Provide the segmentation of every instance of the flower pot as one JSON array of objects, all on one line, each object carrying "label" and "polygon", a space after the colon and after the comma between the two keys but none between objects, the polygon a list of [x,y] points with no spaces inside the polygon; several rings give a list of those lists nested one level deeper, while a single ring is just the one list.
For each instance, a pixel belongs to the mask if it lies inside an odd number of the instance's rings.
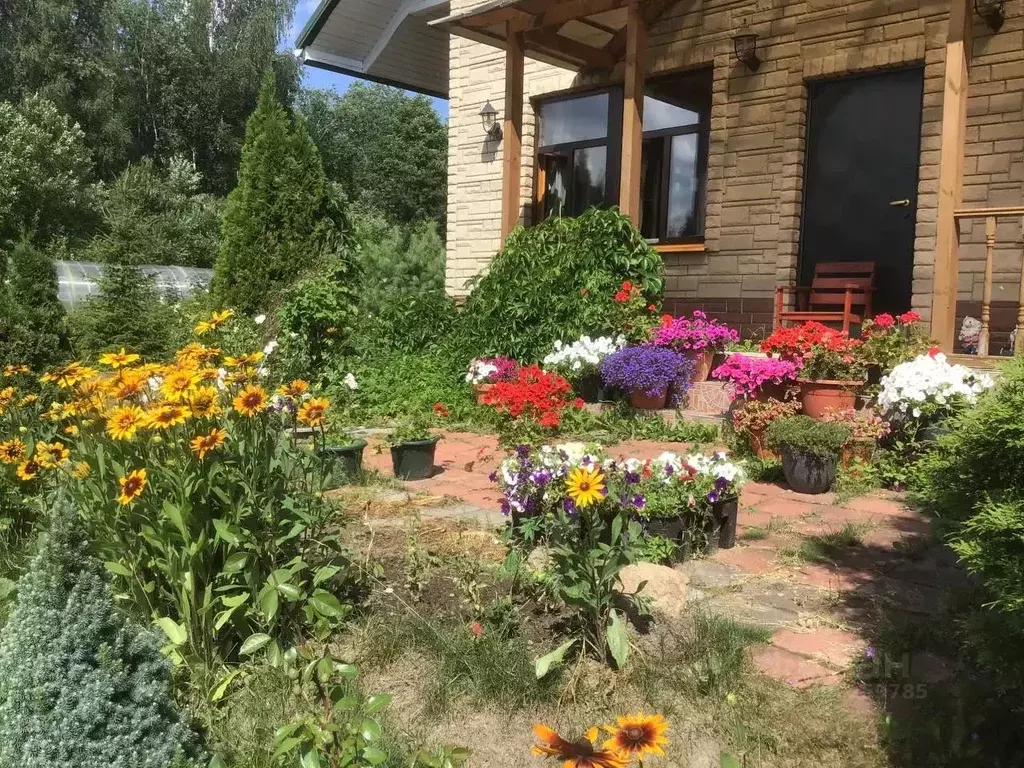
[{"label": "flower pot", "polygon": [[602,381],[599,374],[595,373],[590,373],[578,379],[574,384],[574,388],[578,396],[586,403],[597,403],[601,401],[602,397]]},{"label": "flower pot", "polygon": [[474,388],[476,395],[476,401],[478,405],[484,405],[484,399],[486,395],[494,385],[491,383],[482,383],[480,384],[475,384]]},{"label": "flower pot", "polygon": [[878,364],[872,363],[866,366],[867,376],[866,384],[870,386],[876,385],[880,383],[882,375],[882,366]]},{"label": "flower pot", "polygon": [[825,493],[831,488],[836,476],[838,456],[834,454],[822,456],[797,450],[790,446],[784,444],[781,449],[784,476],[791,489],[799,493],[814,494]]},{"label": "flower pot", "polygon": [[860,381],[816,380],[798,379],[800,386],[800,396],[804,415],[817,419],[821,418],[827,408],[843,411],[855,407],[857,390],[864,384]]},{"label": "flower pot", "polygon": [[684,517],[682,515],[673,517],[663,517],[649,518],[644,521],[644,527],[648,535],[659,536],[678,543],[686,526]]},{"label": "flower pot", "polygon": [[363,453],[367,445],[365,440],[359,439],[349,444],[337,446],[324,446],[321,450],[321,454],[329,466],[329,477],[336,482],[346,482],[358,476],[362,469]]},{"label": "flower pot", "polygon": [[693,363],[693,371],[692,382],[703,382],[708,380],[711,372],[715,354],[714,349],[708,348],[703,350],[696,350],[685,353],[686,357]]},{"label": "flower pot", "polygon": [[392,462],[394,475],[399,479],[408,480],[424,479],[430,477],[433,471],[436,448],[439,437],[435,436],[427,440],[403,443],[391,447]]},{"label": "flower pot", "polygon": [[758,459],[765,459],[778,460],[779,455],[767,447],[764,428],[759,430],[748,430],[748,440],[751,450]]},{"label": "flower pot", "polygon": [[718,536],[716,540],[717,546],[723,549],[729,549],[735,546],[737,523],[739,507],[738,495],[716,501],[712,507],[712,525],[717,527]]},{"label": "flower pot", "polygon": [[771,400],[786,401],[790,396],[790,385],[773,383],[769,382],[764,384],[750,395],[749,399],[760,402],[767,402]]},{"label": "flower pot", "polygon": [[653,395],[649,395],[645,392],[641,390],[632,390],[629,395],[629,402],[631,407],[637,410],[660,410],[665,408],[667,404],[668,394],[668,388],[666,387]]},{"label": "flower pot", "polygon": [[873,457],[876,443],[875,439],[862,439],[860,440],[851,440],[841,449],[840,456],[840,464],[843,468],[847,468],[852,465],[855,460],[859,460],[865,463],[870,463]]},{"label": "flower pot", "polygon": [[951,432],[950,428],[941,421],[919,428],[917,432],[917,438],[919,442],[930,443],[934,443],[938,438]]}]

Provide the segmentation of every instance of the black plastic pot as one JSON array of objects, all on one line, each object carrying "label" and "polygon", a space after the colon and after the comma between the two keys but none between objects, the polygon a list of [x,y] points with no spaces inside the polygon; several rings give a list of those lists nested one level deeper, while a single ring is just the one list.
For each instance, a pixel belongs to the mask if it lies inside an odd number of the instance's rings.
[{"label": "black plastic pot", "polygon": [[349,444],[338,446],[324,446],[321,450],[321,454],[329,464],[329,475],[332,480],[339,482],[344,482],[358,476],[362,469],[363,453],[367,445],[367,441],[359,439]]},{"label": "black plastic pot", "polygon": [[708,535],[709,547],[713,552],[719,548],[726,549],[732,549],[735,545],[739,504],[737,495],[725,499],[721,499],[712,506],[712,516],[710,521]]},{"label": "black plastic pot", "polygon": [[574,388],[579,397],[586,403],[597,403],[601,401],[602,397],[602,381],[599,374],[595,373],[591,373],[582,377],[575,382]]},{"label": "black plastic pot", "polygon": [[827,492],[832,486],[835,480],[838,462],[838,454],[821,455],[800,451],[788,445],[782,445],[781,451],[784,476],[791,489],[799,493],[818,494]]},{"label": "black plastic pot", "polygon": [[648,535],[657,536],[677,542],[679,542],[686,527],[685,519],[681,516],[666,518],[649,518],[644,521],[644,526]]},{"label": "black plastic pot", "polygon": [[399,479],[408,480],[415,480],[428,478],[432,475],[433,471],[436,448],[439,437],[433,437],[427,440],[403,443],[391,447],[391,452],[394,475]]}]

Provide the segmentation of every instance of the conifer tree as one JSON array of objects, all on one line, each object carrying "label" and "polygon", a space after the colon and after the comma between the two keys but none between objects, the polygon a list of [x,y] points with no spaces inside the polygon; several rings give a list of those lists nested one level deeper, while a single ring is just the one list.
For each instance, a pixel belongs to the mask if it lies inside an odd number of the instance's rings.
[{"label": "conifer tree", "polygon": [[294,128],[277,95],[274,77],[267,73],[256,110],[249,119],[236,188],[229,195],[223,219],[219,257],[216,264],[212,290],[219,303],[250,314],[267,308],[278,294],[304,272],[318,263],[327,243],[333,242],[337,221],[328,215],[328,192],[318,152],[301,120]]}]

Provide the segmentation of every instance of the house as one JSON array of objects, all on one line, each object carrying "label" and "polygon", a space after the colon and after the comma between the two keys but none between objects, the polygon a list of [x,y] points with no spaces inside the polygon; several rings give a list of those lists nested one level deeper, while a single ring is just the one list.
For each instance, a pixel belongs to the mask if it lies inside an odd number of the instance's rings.
[{"label": "house", "polygon": [[807,281],[818,262],[875,261],[877,275],[876,312],[918,310],[946,349],[952,349],[963,316],[981,317],[992,353],[1006,348],[1010,330],[1024,322],[1022,223],[1024,219],[1024,0],[389,0],[326,0],[298,42],[304,61],[450,98],[450,135],[447,286],[454,296],[466,292],[465,281],[485,268],[511,228],[549,216],[575,214],[590,205],[620,205],[663,255],[666,267],[666,307],[675,313],[701,307],[750,331],[771,325],[775,286]]}]

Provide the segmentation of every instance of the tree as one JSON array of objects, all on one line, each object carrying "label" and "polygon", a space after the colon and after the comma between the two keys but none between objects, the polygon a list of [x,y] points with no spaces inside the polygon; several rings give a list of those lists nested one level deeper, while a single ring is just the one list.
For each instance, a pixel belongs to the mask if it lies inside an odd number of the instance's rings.
[{"label": "tree", "polygon": [[297,107],[310,124],[310,133],[320,149],[330,178],[342,184],[349,199],[363,208],[382,213],[394,222],[403,223],[432,218],[444,232],[447,189],[447,131],[428,99],[422,96],[410,97],[400,90],[386,86],[355,83],[340,97],[321,91],[303,91]]},{"label": "tree", "polygon": [[356,238],[360,245],[359,260],[362,274],[361,295],[364,306],[369,311],[375,311],[386,302],[395,300],[397,296],[419,295],[444,292],[445,250],[437,231],[437,225],[430,219],[407,225],[390,225],[380,216],[364,216],[355,219]]},{"label": "tree", "polygon": [[331,191],[325,179],[318,152],[300,118],[294,128],[279,100],[274,77],[268,71],[258,105],[248,122],[237,187],[230,193],[223,218],[220,253],[215,268],[212,290],[217,301],[250,314],[271,306],[280,291],[318,263],[327,250],[338,247],[338,233],[344,226],[331,202]]},{"label": "tree", "polygon": [[38,242],[43,242],[54,236],[83,231],[93,219],[95,190],[90,182],[92,169],[82,130],[59,111],[53,103],[39,96],[30,96],[18,105],[0,102],[0,233],[0,245],[30,231]]},{"label": "tree", "polygon": [[[70,352],[65,311],[58,298],[58,282],[52,259],[24,238],[14,247],[10,257],[10,280],[5,289],[0,290],[0,364],[30,365],[35,370],[43,370],[67,358]],[[7,253],[0,255],[7,262]]]},{"label": "tree", "polygon": [[0,635],[0,765],[4,767],[64,768],[71,765],[93,768],[163,768],[192,765],[200,755],[195,739],[174,708],[170,690],[170,665],[161,655],[155,638],[131,624],[115,609],[111,593],[96,563],[91,558],[72,509],[57,508],[45,541],[19,584],[17,603]]},{"label": "tree", "polygon": [[208,268],[213,266],[218,246],[220,204],[214,197],[197,192],[202,178],[190,161],[180,157],[172,159],[166,171],[160,171],[149,158],[126,168],[113,183],[103,191],[101,207],[103,215],[100,231],[85,250],[85,260],[103,263],[173,265]]}]

